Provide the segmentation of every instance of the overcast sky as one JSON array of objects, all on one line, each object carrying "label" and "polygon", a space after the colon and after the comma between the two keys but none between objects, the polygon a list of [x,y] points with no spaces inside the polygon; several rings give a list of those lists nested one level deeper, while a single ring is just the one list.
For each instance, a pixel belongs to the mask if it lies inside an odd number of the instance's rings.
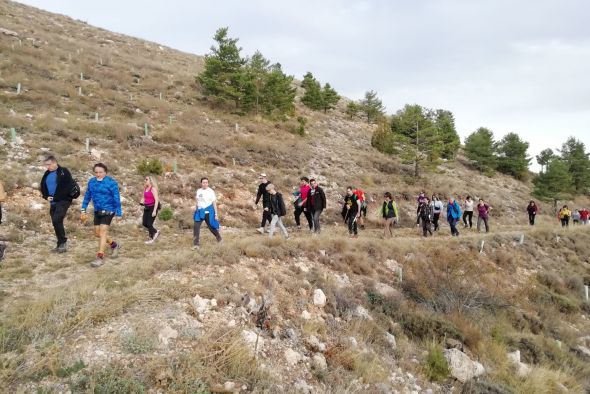
[{"label": "overcast sky", "polygon": [[229,26],[231,36],[239,38],[245,56],[259,50],[270,60],[281,63],[285,71],[299,79],[309,70],[323,83],[328,81],[341,95],[360,100],[366,90],[376,90],[391,114],[407,103],[416,103],[427,107],[448,109],[454,113],[458,131],[463,139],[480,126],[491,128],[498,140],[507,132],[515,132],[531,144],[529,153],[532,157],[545,148],[559,148],[568,136],[576,136],[590,149],[590,32],[590,3],[586,0],[421,0],[417,1],[371,0],[362,1],[348,0],[299,1],[223,0],[215,2],[194,0],[136,1],[25,0],[21,2],[50,11],[64,14],[113,31],[154,41],[181,50],[201,55],[208,53],[216,28]]}]

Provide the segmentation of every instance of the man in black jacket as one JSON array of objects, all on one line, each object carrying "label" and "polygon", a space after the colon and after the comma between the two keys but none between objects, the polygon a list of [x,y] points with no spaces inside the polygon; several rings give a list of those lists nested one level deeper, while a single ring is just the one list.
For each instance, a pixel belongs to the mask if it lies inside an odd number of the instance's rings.
[{"label": "man in black jacket", "polygon": [[282,221],[282,217],[286,215],[286,207],[282,195],[276,191],[275,185],[269,183],[265,189],[269,192],[270,198],[270,205],[269,210],[271,214],[271,222],[269,232],[269,236],[272,237],[274,233],[276,225],[278,225],[286,239],[288,239],[289,235]]},{"label": "man in black jacket", "polygon": [[311,188],[308,194],[307,204],[307,208],[312,215],[313,221],[313,233],[319,234],[321,230],[320,221],[320,216],[323,210],[326,209],[326,197],[324,192],[315,179],[311,179],[310,184]]},{"label": "man in black jacket", "polygon": [[266,222],[271,223],[272,217],[270,211],[270,195],[266,188],[271,182],[267,180],[267,176],[264,172],[258,177],[261,182],[258,187],[258,191],[255,203],[257,206],[262,197],[263,209],[261,224],[258,230],[263,235],[265,231]]},{"label": "man in black jacket", "polygon": [[40,188],[43,198],[50,202],[50,215],[57,239],[57,247],[51,250],[58,253],[62,253],[66,252],[67,239],[63,222],[66,216],[68,210],[72,202],[72,191],[75,187],[75,183],[68,169],[60,166],[54,156],[48,156],[44,163],[47,169],[42,178]]}]

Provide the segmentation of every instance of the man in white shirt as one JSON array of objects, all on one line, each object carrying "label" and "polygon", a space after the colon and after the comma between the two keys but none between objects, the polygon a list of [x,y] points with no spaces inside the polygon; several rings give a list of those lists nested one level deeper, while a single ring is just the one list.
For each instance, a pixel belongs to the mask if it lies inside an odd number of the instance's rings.
[{"label": "man in white shirt", "polygon": [[196,208],[194,216],[194,231],[193,250],[199,249],[200,239],[200,228],[203,221],[206,223],[209,229],[219,242],[223,241],[219,232],[220,226],[215,192],[209,187],[209,179],[205,177],[201,179],[201,187],[196,192]]}]

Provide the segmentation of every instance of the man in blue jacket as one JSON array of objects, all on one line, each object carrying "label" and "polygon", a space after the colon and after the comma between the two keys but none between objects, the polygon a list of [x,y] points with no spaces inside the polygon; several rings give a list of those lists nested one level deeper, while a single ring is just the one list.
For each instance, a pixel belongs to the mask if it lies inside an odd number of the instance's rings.
[{"label": "man in blue jacket", "polygon": [[122,211],[118,184],[114,179],[107,175],[107,166],[101,163],[99,163],[94,166],[95,177],[90,179],[87,188],[82,205],[81,214],[81,220],[84,224],[87,221],[86,210],[91,200],[94,208],[94,223],[95,235],[99,240],[99,248],[96,258],[91,264],[92,267],[100,267],[104,262],[104,254],[107,244],[112,252],[112,257],[117,257],[120,245],[108,236],[109,227],[114,217],[122,217]]},{"label": "man in blue jacket", "polygon": [[452,236],[460,236],[456,226],[461,217],[461,209],[459,204],[453,197],[449,197],[447,208],[447,220],[450,226]]}]

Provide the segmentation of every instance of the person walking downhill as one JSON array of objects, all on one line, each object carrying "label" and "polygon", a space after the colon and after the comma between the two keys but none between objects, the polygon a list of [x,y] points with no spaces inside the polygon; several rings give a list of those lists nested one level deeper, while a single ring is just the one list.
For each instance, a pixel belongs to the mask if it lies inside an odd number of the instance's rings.
[{"label": "person walking downhill", "polygon": [[255,205],[257,205],[262,198],[263,209],[261,223],[257,231],[264,235],[266,225],[267,221],[270,225],[271,220],[270,207],[269,209],[270,201],[270,196],[266,189],[267,185],[271,183],[267,178],[267,175],[264,173],[260,173],[259,179],[261,182],[258,187],[257,195]]},{"label": "person walking downhill", "polygon": [[485,225],[485,229],[487,234],[489,231],[489,212],[492,208],[489,204],[485,203],[483,199],[480,198],[477,206],[478,214],[477,227],[477,231],[480,232],[481,224],[482,221]]},{"label": "person walking downhill", "polygon": [[531,226],[535,224],[535,220],[537,212],[538,212],[538,208],[536,204],[532,199],[529,203],[528,207],[527,205],[527,210],[529,218],[529,223]]},{"label": "person walking downhill", "polygon": [[362,189],[358,188],[353,189],[353,194],[355,194],[360,204],[359,215],[356,221],[357,222],[359,227],[364,230],[365,228],[363,216],[363,210],[366,219],[367,207],[367,202],[365,193]]},{"label": "person walking downhill", "polygon": [[585,225],[589,222],[588,221],[590,215],[590,211],[587,210],[589,209],[583,208],[584,209],[580,210],[580,219],[582,224]]},{"label": "person walking downhill", "polygon": [[102,163],[96,163],[93,168],[95,176],[89,180],[82,205],[81,212],[81,220],[84,224],[87,219],[86,209],[91,201],[93,203],[94,211],[94,231],[95,235],[98,239],[98,251],[95,260],[91,262],[91,266],[96,268],[104,264],[105,248],[108,246],[112,253],[113,258],[117,258],[121,245],[109,237],[109,228],[114,217],[122,217],[122,211],[118,184],[114,179],[107,175],[108,171],[107,166]]},{"label": "person walking downhill", "polygon": [[580,223],[581,216],[579,211],[580,210],[576,209],[573,214],[572,217],[573,221],[573,225],[579,225]]},{"label": "person walking downhill", "polygon": [[461,217],[461,209],[459,204],[456,200],[449,196],[447,207],[447,220],[450,226],[452,236],[459,236],[459,232],[456,227],[457,224]]},{"label": "person walking downhill", "polygon": [[144,190],[142,199],[140,204],[144,206],[143,218],[142,219],[142,224],[148,231],[148,240],[144,243],[149,244],[154,243],[161,233],[153,225],[155,220],[160,209],[159,192],[156,180],[154,176],[146,176],[144,183]]},{"label": "person walking downhill", "polygon": [[358,222],[360,214],[361,206],[361,202],[359,199],[358,195],[354,193],[355,189],[353,187],[349,186],[346,191],[346,195],[344,201],[342,211],[341,213],[345,223],[347,224],[350,239],[351,238],[358,238]]},{"label": "person walking downhill", "polygon": [[80,191],[71,174],[67,168],[59,166],[57,159],[53,156],[48,156],[44,162],[47,169],[42,178],[40,184],[40,190],[43,198],[50,202],[50,209],[49,213],[57,240],[57,246],[51,250],[54,252],[63,253],[67,251],[67,239],[64,222],[68,210],[71,205],[73,199],[79,196]]},{"label": "person walking downhill", "polygon": [[385,221],[384,226],[384,237],[393,237],[392,226],[393,228],[394,223],[397,223],[398,213],[397,206],[390,191],[384,194],[384,201],[381,208],[381,215]]},{"label": "person walking downhill", "polygon": [[207,177],[204,177],[200,179],[201,187],[196,192],[196,207],[194,215],[193,245],[192,250],[198,250],[200,246],[200,229],[203,222],[204,221],[212,234],[214,235],[218,243],[222,242],[222,238],[220,234],[219,212],[217,208],[217,201],[215,192],[209,186],[209,181]]},{"label": "person walking downhill", "polygon": [[560,210],[558,214],[562,227],[569,227],[569,221],[571,216],[571,212],[566,204]]},{"label": "person walking downhill", "polygon": [[309,193],[307,203],[307,208],[312,216],[313,224],[312,232],[318,235],[321,231],[320,217],[323,211],[327,207],[327,203],[325,194],[322,188],[320,187],[315,179],[310,179],[310,185],[311,187]]},{"label": "person walking downhill", "polygon": [[434,226],[433,232],[434,230],[435,232],[439,230],[439,219],[444,207],[443,204],[436,195],[432,195],[432,200],[430,204],[431,205],[433,218],[432,222]]},{"label": "person walking downhill", "polygon": [[463,206],[464,211],[463,216],[463,217],[464,228],[468,228],[466,227],[472,228],[473,223],[472,223],[474,207],[474,202],[472,198],[468,195],[465,200]]},{"label": "person walking downhill", "polygon": [[301,177],[297,200],[295,202],[295,206],[294,215],[296,224],[298,229],[301,229],[300,218],[302,212],[305,216],[310,230],[311,232],[313,225],[312,217],[310,212],[307,208],[307,201],[310,189],[309,183],[309,179],[306,177]]},{"label": "person walking downhill", "polygon": [[428,236],[428,232],[432,237],[433,233],[431,229],[432,213],[432,209],[429,201],[427,197],[426,200],[420,203],[418,216],[422,223],[423,236],[426,237]]},{"label": "person walking downhill", "polygon": [[289,235],[282,221],[282,217],[286,215],[286,207],[281,193],[277,192],[275,186],[272,184],[268,184],[266,188],[270,195],[270,204],[271,222],[269,232],[269,237],[273,236],[277,224],[286,239],[289,239]]}]

